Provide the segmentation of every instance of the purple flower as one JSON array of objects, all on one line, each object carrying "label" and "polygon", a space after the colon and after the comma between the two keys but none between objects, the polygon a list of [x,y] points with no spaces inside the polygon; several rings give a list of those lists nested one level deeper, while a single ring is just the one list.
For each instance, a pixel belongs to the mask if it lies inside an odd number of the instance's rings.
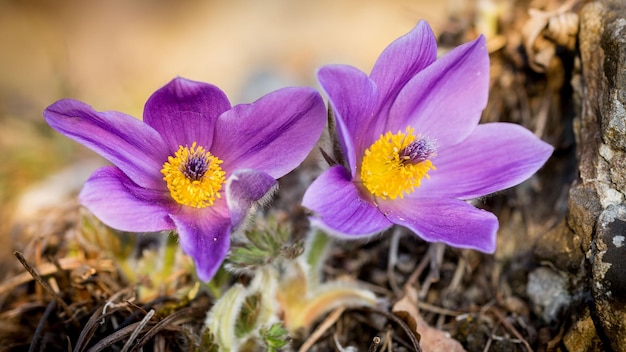
[{"label": "purple flower", "polygon": [[291,171],[303,161],[317,141],[325,125],[324,103],[318,93],[309,88],[285,88],[269,94],[251,104],[231,106],[225,94],[213,85],[177,78],[153,94],[145,105],[143,122],[120,112],[98,112],[86,104],[73,100],[60,100],[46,109],[43,116],[54,129],[94,150],[114,164],[97,170],[86,183],[79,196],[80,202],[108,225],[116,229],[135,232],[177,230],[182,249],[195,260],[198,277],[204,281],[211,280],[230,248],[230,232],[242,223],[252,205],[276,188],[276,179]]},{"label": "purple flower", "polygon": [[318,79],[329,99],[336,118],[337,132],[346,166],[335,165],[318,177],[304,195],[303,205],[314,211],[313,224],[334,235],[349,238],[368,236],[382,231],[396,224],[406,227],[425,240],[445,243],[456,247],[471,248],[490,253],[495,251],[495,238],[498,226],[497,218],[491,213],[474,207],[465,201],[517,185],[537,171],[552,153],[553,148],[519,125],[504,123],[493,123],[478,125],[481,113],[487,103],[489,79],[489,60],[483,37],[462,45],[437,60],[436,39],[426,22],[420,22],[412,31],[397,40],[384,50],[368,76],[354,67],[341,65],[328,65],[319,70]]}]

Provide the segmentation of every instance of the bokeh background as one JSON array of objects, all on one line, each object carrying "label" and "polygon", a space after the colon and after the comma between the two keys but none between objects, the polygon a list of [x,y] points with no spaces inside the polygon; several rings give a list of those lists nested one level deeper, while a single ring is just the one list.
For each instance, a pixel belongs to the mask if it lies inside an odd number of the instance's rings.
[{"label": "bokeh background", "polygon": [[60,98],[72,98],[84,101],[98,110],[118,110],[141,118],[144,103],[151,93],[176,76],[212,83],[222,88],[234,103],[250,102],[276,88],[292,85],[316,86],[315,72],[321,65],[331,63],[348,63],[368,73],[380,51],[393,40],[408,31],[421,19],[427,20],[438,35],[450,13],[476,8],[472,1],[392,0],[320,0],[316,1],[268,0],[193,1],[189,0],[32,0],[0,0],[0,196],[0,260],[14,260],[10,252],[16,248],[16,225],[23,226],[43,208],[57,205],[63,199],[73,196],[93,169],[105,162],[83,147],[58,134],[47,126],[41,114],[45,107]]}]

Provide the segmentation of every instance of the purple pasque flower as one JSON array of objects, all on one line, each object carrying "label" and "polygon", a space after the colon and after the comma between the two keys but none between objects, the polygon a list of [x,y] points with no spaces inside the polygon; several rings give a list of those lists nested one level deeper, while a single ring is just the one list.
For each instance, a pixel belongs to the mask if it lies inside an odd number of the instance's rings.
[{"label": "purple pasque flower", "polygon": [[250,104],[232,106],[225,94],[213,85],[177,78],[153,94],[145,105],[143,122],[120,112],[98,112],[84,103],[73,100],[60,100],[44,110],[44,116],[51,127],[97,152],[114,164],[97,170],[86,183],[79,196],[79,201],[106,224],[116,229],[135,232],[177,230],[181,247],[195,261],[198,277],[204,281],[211,280],[230,248],[230,232],[242,223],[252,205],[276,188],[276,179],[291,171],[303,161],[317,141],[325,125],[325,110],[323,101],[317,92],[310,88],[285,88],[269,94]]},{"label": "purple pasque flower", "polygon": [[488,98],[489,74],[489,58],[483,37],[457,47],[438,60],[435,36],[426,22],[420,22],[414,29],[388,46],[377,60],[369,76],[351,66],[331,65],[319,69],[318,79],[329,100],[336,119],[337,133],[346,164],[333,166],[316,179],[304,195],[303,205],[313,211],[312,223],[331,234],[348,238],[364,237],[380,232],[396,224],[406,227],[425,240],[445,243],[456,247],[471,248],[490,253],[495,251],[497,219],[492,213],[476,208],[464,201],[517,185],[535,173],[551,155],[553,148],[519,125],[507,123],[478,124]]}]

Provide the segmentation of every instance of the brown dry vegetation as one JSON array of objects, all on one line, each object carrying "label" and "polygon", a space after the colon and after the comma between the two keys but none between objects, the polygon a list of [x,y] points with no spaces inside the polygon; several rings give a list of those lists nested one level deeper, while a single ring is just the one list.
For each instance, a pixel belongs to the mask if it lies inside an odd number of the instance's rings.
[{"label": "brown dry vegetation", "polygon": [[[422,1],[318,2],[314,5],[277,0],[262,2],[242,1],[203,3],[151,1],[132,2],[72,1],[61,7],[42,1],[28,4],[13,0],[0,4],[0,103],[0,146],[6,158],[0,167],[0,196],[3,201],[0,263],[4,269],[0,286],[0,350],[135,351],[196,350],[205,343],[201,328],[206,312],[213,305],[213,290],[196,286],[187,260],[181,256],[165,281],[156,281],[148,274],[130,280],[111,253],[124,252],[136,267],[150,263],[144,256],[164,241],[147,233],[138,239],[106,229],[76,204],[75,194],[90,171],[102,163],[93,154],[53,133],[44,123],[40,112],[57,98],[71,97],[86,101],[99,110],[120,110],[140,117],[143,103],[150,93],[176,75],[213,83],[223,88],[235,101],[248,101],[279,85],[302,84],[314,85],[315,68],[325,63],[348,63],[368,71],[379,52],[393,39],[410,29],[419,18],[429,20],[445,50],[487,32],[491,56],[492,90],[483,121],[508,121],[522,124],[556,147],[554,156],[537,176],[515,188],[475,202],[497,214],[502,224],[495,256],[428,244],[405,232],[388,233],[369,241],[334,245],[323,272],[327,279],[349,275],[389,301],[390,307],[337,310],[318,325],[319,339],[309,333],[293,337],[292,349],[311,343],[312,350],[325,351],[353,345],[360,350],[415,350],[410,326],[417,316],[434,329],[422,327],[420,334],[450,333],[468,351],[547,351],[559,346],[566,321],[549,325],[536,315],[526,293],[527,273],[538,265],[532,253],[536,242],[565,215],[568,188],[576,169],[572,131],[573,103],[569,79],[573,71],[574,51],[561,45],[542,73],[530,67],[522,30],[527,21],[528,2],[500,1],[501,9],[480,8],[469,1],[464,9]],[[321,170],[315,157],[283,179],[273,210],[265,211],[292,225],[295,237],[302,236],[308,225],[302,209],[296,206],[307,184]],[[409,303],[419,309],[419,315],[392,315],[392,306],[405,297],[412,297]],[[76,167],[62,177],[45,178],[71,164]],[[39,188],[26,188],[38,180]],[[227,287],[229,280],[213,289]]]}]

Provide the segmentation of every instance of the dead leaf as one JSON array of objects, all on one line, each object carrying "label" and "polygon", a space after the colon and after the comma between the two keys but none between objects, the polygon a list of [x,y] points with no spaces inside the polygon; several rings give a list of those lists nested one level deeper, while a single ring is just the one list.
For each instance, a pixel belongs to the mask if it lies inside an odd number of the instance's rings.
[{"label": "dead leaf", "polygon": [[424,352],[465,352],[465,350],[459,342],[451,337],[449,333],[439,330],[428,325],[423,319],[419,313],[417,306],[417,291],[412,287],[405,287],[404,291],[405,293],[404,297],[395,303],[392,309],[394,314],[405,321],[412,329],[415,328],[416,332],[421,336],[420,341],[420,346]]}]

